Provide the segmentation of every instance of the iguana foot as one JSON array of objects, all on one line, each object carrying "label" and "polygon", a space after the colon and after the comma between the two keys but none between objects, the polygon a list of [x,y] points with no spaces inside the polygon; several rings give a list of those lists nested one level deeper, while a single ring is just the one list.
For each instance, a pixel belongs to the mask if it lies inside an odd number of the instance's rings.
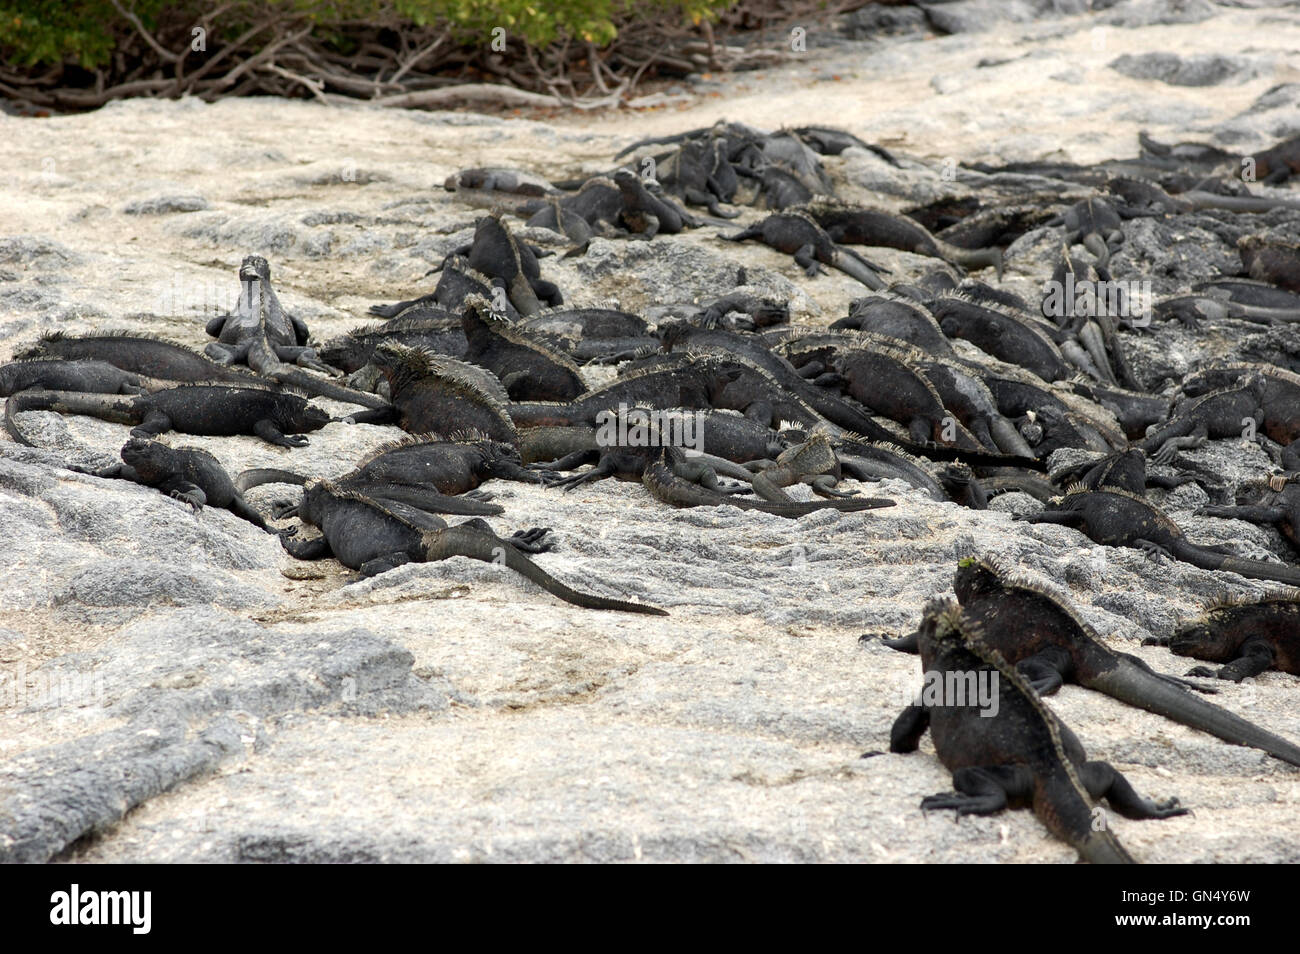
[{"label": "iguana foot", "polygon": [[174,490],[170,492],[169,496],[190,506],[196,512],[200,511],[203,507],[203,502],[200,498],[201,495],[193,492],[189,492]]},{"label": "iguana foot", "polygon": [[920,807],[923,811],[940,810],[955,810],[958,817],[971,814],[982,815],[993,814],[1005,808],[1007,804],[1005,794],[992,792],[979,795],[972,795],[956,792],[950,792],[928,796],[922,799]]},{"label": "iguana foot", "polygon": [[535,527],[527,530],[516,531],[508,540],[514,547],[522,552],[532,554],[547,552],[553,549],[555,545],[554,540],[545,540],[546,535],[550,533],[550,528],[539,528]]},{"label": "iguana foot", "polygon": [[272,442],[278,445],[292,448],[309,446],[309,439],[302,435],[282,435]]}]

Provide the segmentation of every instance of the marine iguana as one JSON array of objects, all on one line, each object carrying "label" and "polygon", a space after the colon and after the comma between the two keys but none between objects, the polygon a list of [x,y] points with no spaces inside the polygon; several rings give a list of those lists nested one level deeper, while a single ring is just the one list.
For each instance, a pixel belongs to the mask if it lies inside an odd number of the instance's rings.
[{"label": "marine iguana", "polygon": [[457,555],[506,566],[563,600],[584,608],[617,610],[665,617],[667,612],[656,607],[578,592],[553,577],[525,555],[550,549],[550,544],[542,539],[549,531],[537,527],[502,539],[479,517],[453,527],[434,515],[400,503],[380,501],[343,489],[326,480],[308,480],[297,516],[304,522],[320,528],[322,536],[314,539],[297,539],[281,535],[282,546],[297,559],[311,560],[334,556],[342,564],[370,577],[410,562],[437,562]]},{"label": "marine iguana", "polygon": [[302,432],[316,431],[331,421],[330,415],[298,393],[263,386],[214,384],[179,384],[149,393],[127,396],[91,395],[60,391],[24,391],[8,399],[5,415],[6,428],[16,441],[32,446],[16,425],[14,414],[42,410],[86,415],[118,423],[138,425],[130,433],[136,437],[151,437],[173,430],[190,434],[212,436],[255,435],[272,444],[287,447],[300,447],[309,444]]},{"label": "marine iguana", "polygon": [[441,273],[433,292],[417,298],[386,305],[371,305],[369,313],[386,320],[423,318],[434,319],[454,319],[458,321],[464,300],[471,295],[478,295],[491,299],[510,318],[517,319],[521,316],[508,296],[505,280],[498,278],[492,278],[472,268],[464,256],[454,253],[445,257],[441,265],[425,274]]},{"label": "marine iguana", "polygon": [[627,457],[637,456],[642,467],[641,481],[655,498],[676,507],[733,506],[745,510],[754,510],[789,518],[793,518],[821,510],[831,509],[843,512],[856,512],[895,505],[889,498],[862,498],[788,503],[742,498],[713,489],[693,479],[694,474],[689,460],[680,447],[649,448],[657,457],[639,448]]},{"label": "marine iguana", "polygon": [[1112,250],[1124,241],[1120,215],[1107,200],[1099,197],[1091,197],[1069,207],[1059,218],[1059,222],[1052,221],[1047,224],[1062,224],[1066,230],[1064,241],[1066,245],[1081,244],[1094,255],[1097,267],[1103,268],[1107,267]]},{"label": "marine iguana", "polygon": [[563,303],[563,298],[555,284],[542,279],[536,253],[527,244],[517,240],[504,223],[500,212],[494,212],[478,220],[472,242],[455,250],[452,255],[465,257],[470,269],[503,282],[507,297],[520,315],[531,316],[540,311],[544,305],[557,306]]},{"label": "marine iguana", "polygon": [[996,247],[969,249],[952,246],[935,237],[918,221],[878,209],[855,206],[839,200],[823,198],[808,203],[803,208],[827,233],[838,244],[861,245],[893,248],[939,259],[968,270],[993,266],[1000,282],[1003,270],[1002,251]]},{"label": "marine iguana", "polygon": [[933,500],[942,502],[949,499],[945,488],[924,462],[893,444],[855,440],[846,434],[841,440],[836,454],[843,473],[861,481],[876,481],[886,479],[898,479],[925,493]]},{"label": "marine iguana", "polygon": [[795,502],[782,488],[798,483],[806,483],[816,495],[833,499],[857,496],[858,491],[842,491],[836,489],[842,473],[840,462],[835,453],[830,438],[823,434],[815,434],[805,441],[782,451],[771,465],[757,468],[751,482],[754,492],[763,499],[778,503],[790,503]]},{"label": "marine iguana", "polygon": [[1240,682],[1270,669],[1300,676],[1300,594],[1291,592],[1249,601],[1229,601],[1209,607],[1199,619],[1180,627],[1172,636],[1154,641],[1169,648],[1175,654],[1209,662],[1227,663],[1217,671],[1205,666],[1194,667],[1187,675],[1224,679]]},{"label": "marine iguana", "polygon": [[247,370],[219,365],[200,354],[176,343],[136,334],[113,332],[76,336],[55,332],[41,336],[35,345],[18,354],[19,359],[42,358],[101,361],[141,377],[184,383],[223,383],[235,385],[265,386],[266,381]]},{"label": "marine iguana", "polygon": [[761,222],[732,235],[720,235],[724,240],[738,242],[756,238],[775,250],[791,254],[810,277],[822,272],[821,264],[833,266],[874,290],[883,288],[885,284],[876,272],[888,270],[872,263],[851,250],[839,248],[827,233],[805,212],[793,209],[771,214]]},{"label": "marine iguana", "polygon": [[1267,385],[1261,375],[1252,375],[1241,385],[1212,392],[1195,399],[1190,405],[1178,411],[1168,423],[1155,429],[1139,446],[1157,463],[1166,464],[1172,461],[1180,449],[1201,446],[1209,439],[1240,438],[1248,431],[1262,424],[1264,419],[1263,401]]},{"label": "marine iguana", "polygon": [[172,447],[157,441],[132,437],[121,449],[121,463],[99,469],[88,469],[71,465],[70,470],[102,478],[129,480],[158,490],[190,506],[196,511],[207,505],[225,509],[269,533],[277,533],[248,503],[218,460],[206,451],[191,447]]},{"label": "marine iguana", "polygon": [[[340,386],[305,373],[300,369],[307,368],[333,375],[340,373],[319,360],[314,349],[304,345],[308,337],[306,325],[284,312],[271,284],[269,263],[260,256],[250,255],[245,258],[239,269],[241,292],[235,311],[231,314],[212,319],[206,326],[207,333],[218,340],[207,345],[204,352],[217,363],[223,365],[245,363],[258,374],[275,381],[294,385],[310,396],[323,396],[372,408],[382,406],[383,402],[375,396]],[[284,362],[292,362],[299,367],[291,367]]]},{"label": "marine iguana", "polygon": [[1149,473],[1146,466],[1146,454],[1139,448],[1131,448],[1126,451],[1109,455],[1097,461],[1086,461],[1054,471],[1049,475],[1052,481],[1065,486],[1076,485],[1091,490],[1109,487],[1124,490],[1138,496],[1143,496],[1148,485],[1168,489],[1199,481],[1195,476],[1183,475],[1168,477]]},{"label": "marine iguana", "polygon": [[354,414],[348,419],[353,423],[398,424],[409,433],[449,435],[455,432],[475,431],[490,439],[517,445],[518,435],[507,409],[496,397],[451,363],[423,350],[385,340],[375,348],[372,360],[389,385],[391,400],[389,407]]},{"label": "marine iguana", "polygon": [[1250,278],[1268,283],[1292,292],[1300,292],[1300,245],[1288,244],[1254,235],[1247,235],[1238,241],[1237,246],[1244,267]]},{"label": "marine iguana", "polygon": [[0,366],[0,397],[7,397],[17,392],[33,388],[111,394],[135,394],[146,390],[140,376],[122,370],[107,362],[87,359],[66,360],[61,358],[48,357],[23,359]]},{"label": "marine iguana", "polygon": [[1300,485],[1285,477],[1280,477],[1275,486],[1268,483],[1254,486],[1252,495],[1249,484],[1242,488],[1252,500],[1250,504],[1233,506],[1211,505],[1199,509],[1197,514],[1224,519],[1238,519],[1261,525],[1275,525],[1296,551],[1300,553]]},{"label": "marine iguana", "polygon": [[545,179],[523,170],[501,167],[476,167],[458,171],[447,177],[444,183],[444,190],[451,192],[462,190],[475,190],[507,193],[516,195],[537,197],[556,194],[560,192]]},{"label": "marine iguana", "polygon": [[489,370],[497,376],[513,400],[526,401],[570,400],[587,391],[587,386],[578,368],[569,358],[520,332],[511,322],[495,314],[486,298],[475,296],[466,299],[462,316],[462,326],[467,343],[464,359]]},{"label": "marine iguana", "polygon": [[1067,379],[1074,373],[1050,335],[1027,318],[1020,318],[1003,310],[976,303],[959,294],[940,297],[926,304],[947,337],[965,339],[992,356],[1027,369],[1048,382]]},{"label": "marine iguana", "polygon": [[[1097,633],[1064,599],[1029,581],[1016,578],[991,560],[968,558],[959,562],[953,585],[964,616],[981,625],[987,643],[1020,672],[1039,695],[1050,695],[1066,683],[1077,684],[1236,744],[1255,747],[1293,765],[1300,765],[1300,747],[1188,692],[1188,683],[1156,672],[1137,657],[1109,649]],[[886,646],[908,652],[917,652],[918,635],[885,641]]]},{"label": "marine iguana", "polygon": [[829,326],[831,330],[852,329],[892,337],[913,345],[930,354],[945,357],[955,356],[951,343],[934,318],[901,296],[879,294],[854,300],[850,305],[848,316],[834,322]]},{"label": "marine iguana", "polygon": [[[457,435],[451,439],[424,433],[382,445],[362,458],[353,470],[333,481],[337,486],[372,497],[399,501],[430,512],[485,516],[503,513],[502,507],[487,503],[491,495],[473,494],[485,481],[495,478],[535,484],[542,484],[547,474],[522,467],[519,450],[511,445],[469,435]],[[240,474],[236,482],[241,491],[270,481],[304,485],[308,478],[289,472],[270,469],[254,469]]]},{"label": "marine iguana", "polygon": [[658,234],[678,234],[685,228],[698,227],[699,221],[666,197],[653,194],[639,175],[626,169],[618,169],[613,176],[623,201],[623,208],[619,219],[632,232],[651,239]]},{"label": "marine iguana", "polygon": [[545,344],[568,354],[574,361],[590,363],[611,363],[656,349],[660,343],[649,331],[646,321],[641,317],[614,307],[562,307],[545,310],[515,325],[519,332],[535,336]]},{"label": "marine iguana", "polygon": [[[691,322],[704,329],[721,328],[728,315],[741,314],[748,319],[746,330],[760,329],[789,323],[789,306],[787,301],[757,296],[742,291],[735,291],[716,299],[701,308]],[[737,330],[733,328],[724,330]]]},{"label": "marine iguana", "polygon": [[1198,545],[1188,540],[1179,527],[1154,505],[1130,492],[1111,487],[1090,490],[1075,486],[1050,509],[1034,514],[1018,514],[1012,519],[1035,523],[1051,523],[1074,527],[1096,542],[1105,545],[1137,548],[1152,554],[1163,554],[1207,570],[1225,570],[1251,579],[1271,580],[1291,585],[1300,585],[1300,569],[1283,564],[1274,564],[1233,555],[1225,547]]},{"label": "marine iguana", "polygon": [[1249,384],[1252,376],[1259,376],[1264,388],[1260,403],[1263,417],[1259,425],[1264,434],[1281,445],[1289,445],[1300,439],[1300,375],[1273,365],[1261,363],[1231,363],[1201,371],[1185,381],[1182,386],[1183,393],[1194,400],[1219,389],[1228,389]]},{"label": "marine iguana", "polygon": [[[1139,795],[1125,778],[1107,762],[1089,761],[1077,736],[1044,705],[1022,675],[988,644],[985,628],[950,601],[927,605],[919,632],[919,648],[927,685],[943,687],[936,704],[928,704],[925,695],[899,715],[891,730],[890,752],[916,752],[921,736],[929,729],[939,760],[953,773],[954,792],[928,796],[920,802],[923,811],[953,809],[960,815],[996,813],[1006,808],[1030,807],[1050,832],[1076,849],[1083,860],[1095,863],[1132,863],[1132,859],[1107,825],[1096,825],[1091,800],[1105,798],[1116,812],[1131,819],[1167,818],[1188,813],[1174,798],[1156,803]],[[982,679],[995,686],[997,709],[981,708],[975,691]]]},{"label": "marine iguana", "polygon": [[354,374],[369,363],[378,344],[386,340],[455,358],[463,358],[468,347],[460,315],[449,315],[445,318],[394,319],[390,321],[360,326],[322,344],[319,350],[322,359],[349,374]]}]

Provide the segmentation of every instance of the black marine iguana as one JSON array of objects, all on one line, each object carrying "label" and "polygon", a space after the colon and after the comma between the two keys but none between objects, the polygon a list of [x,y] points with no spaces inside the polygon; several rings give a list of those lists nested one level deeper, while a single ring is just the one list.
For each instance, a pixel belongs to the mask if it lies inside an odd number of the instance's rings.
[{"label": "black marine iguana", "polygon": [[69,336],[56,332],[41,337],[36,344],[18,355],[20,359],[40,357],[100,361],[141,377],[183,383],[217,383],[264,386],[266,381],[246,369],[222,366],[180,344],[136,334],[113,332],[76,336]]},{"label": "black marine iguana", "polygon": [[190,447],[171,447],[160,442],[132,437],[121,449],[122,463],[95,470],[72,466],[70,470],[102,478],[124,479],[154,488],[198,510],[207,505],[225,509],[269,533],[277,533],[245,500],[240,491],[217,459],[206,451]]},{"label": "black marine iguana", "polygon": [[306,523],[318,527],[323,535],[314,539],[295,539],[283,534],[280,542],[293,557],[310,561],[333,555],[343,564],[370,577],[410,562],[437,562],[457,555],[506,566],[563,600],[583,608],[616,610],[662,616],[667,612],[651,606],[584,593],[566,586],[524,555],[548,550],[551,545],[542,539],[549,531],[538,527],[502,539],[479,517],[454,526],[423,510],[394,501],[380,501],[340,488],[327,480],[309,480],[297,515]]},{"label": "black marine iguana", "polygon": [[17,392],[33,388],[108,394],[140,394],[145,388],[139,376],[125,371],[107,362],[87,359],[66,360],[61,358],[48,357],[23,359],[0,366],[0,397],[7,397]]},{"label": "black marine iguana", "polygon": [[818,274],[823,264],[835,267],[874,290],[882,289],[886,283],[876,273],[889,271],[848,249],[841,249],[813,218],[804,212],[793,209],[771,214],[761,222],[732,235],[720,235],[724,240],[736,242],[756,238],[775,250],[791,254],[799,266],[810,276]]},{"label": "black marine iguana", "polygon": [[1189,671],[1188,675],[1219,678],[1239,682],[1268,670],[1300,675],[1300,594],[1288,593],[1250,601],[1231,601],[1208,608],[1200,619],[1179,628],[1172,636],[1153,641],[1168,646],[1173,653],[1205,661],[1228,664],[1216,671],[1208,667],[1198,666]]},{"label": "black marine iguana", "polygon": [[[921,736],[929,729],[939,760],[952,772],[955,791],[923,798],[922,810],[955,810],[959,815],[996,813],[1008,807],[1030,807],[1049,831],[1076,849],[1083,860],[1095,863],[1133,863],[1132,858],[1105,824],[1098,825],[1092,799],[1105,798],[1116,812],[1131,819],[1160,819],[1188,813],[1174,798],[1158,803],[1140,796],[1123,776],[1107,762],[1089,761],[1077,736],[1044,705],[1022,675],[988,644],[985,628],[950,601],[927,605],[919,632],[919,648],[929,696],[939,696],[935,704],[927,704],[925,694],[898,717],[891,730],[890,752],[916,752]],[[981,708],[975,690],[982,679],[991,687],[997,708]]]},{"label": "black marine iguana", "polygon": [[1236,556],[1224,547],[1194,544],[1186,538],[1181,529],[1161,511],[1137,495],[1115,488],[1101,487],[1091,491],[1077,486],[1072,488],[1049,509],[1035,514],[1018,514],[1013,519],[1036,523],[1051,523],[1075,527],[1096,542],[1105,545],[1137,548],[1152,554],[1160,553],[1207,570],[1225,570],[1250,578],[1300,585],[1300,569],[1284,564],[1275,564]]},{"label": "black marine iguana", "polygon": [[495,212],[478,220],[472,242],[454,251],[448,260],[455,261],[454,256],[465,256],[470,268],[492,279],[501,279],[508,299],[521,316],[531,316],[540,311],[544,305],[557,306],[563,303],[563,297],[553,283],[542,279],[536,253],[530,246],[516,239],[502,220],[500,212]]},{"label": "black marine iguana", "polygon": [[915,220],[878,209],[855,206],[838,200],[818,199],[802,207],[828,234],[838,244],[861,245],[893,248],[943,260],[968,270],[993,266],[1000,282],[1003,270],[1003,255],[999,248],[967,249],[949,245],[931,234],[925,227]]},{"label": "black marine iguana", "polygon": [[309,368],[331,375],[339,375],[338,371],[319,360],[314,349],[305,345],[308,335],[305,324],[284,312],[271,284],[269,265],[263,257],[250,255],[245,258],[239,270],[242,291],[233,314],[213,318],[206,326],[207,333],[218,340],[207,345],[204,352],[220,365],[244,363],[260,375],[280,383],[292,384],[310,396],[323,396],[372,408],[382,406],[384,402],[375,396],[337,385],[304,372],[301,368]]},{"label": "black marine iguana", "polygon": [[[1156,672],[1135,656],[1111,650],[1067,602],[1036,584],[1015,578],[990,560],[968,558],[959,562],[953,585],[964,616],[977,622],[984,630],[986,641],[1022,674],[1039,695],[1053,694],[1065,683],[1077,684],[1213,735],[1232,744],[1256,747],[1292,765],[1300,765],[1300,747],[1188,692],[1188,683]],[[917,652],[917,634],[898,640],[885,640],[885,645],[904,651]]]},{"label": "black marine iguana", "polygon": [[144,394],[128,396],[92,395],[58,391],[27,391],[8,398],[4,419],[9,432],[18,442],[31,446],[12,418],[18,413],[43,410],[86,415],[118,423],[137,425],[130,434],[137,437],[150,437],[172,430],[190,434],[213,436],[255,435],[272,444],[287,447],[307,446],[308,440],[300,434],[320,429],[332,420],[329,414],[299,394],[263,386],[214,384],[180,384]]},{"label": "black marine iguana", "polygon": [[496,375],[514,401],[566,401],[586,392],[587,387],[577,366],[565,355],[551,349],[518,330],[514,324],[494,313],[487,299],[473,295],[465,300],[461,323],[468,345],[463,359],[488,369]]}]

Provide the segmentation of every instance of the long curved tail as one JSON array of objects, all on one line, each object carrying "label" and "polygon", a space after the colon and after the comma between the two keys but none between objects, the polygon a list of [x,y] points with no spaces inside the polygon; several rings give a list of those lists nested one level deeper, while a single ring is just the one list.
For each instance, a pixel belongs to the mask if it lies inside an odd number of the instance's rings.
[{"label": "long curved tail", "polygon": [[1176,557],[1203,569],[1231,571],[1250,579],[1271,580],[1300,588],[1300,568],[1283,564],[1276,564],[1208,551],[1188,541],[1180,539],[1170,548]]},{"label": "long curved tail", "polygon": [[536,584],[561,600],[584,608],[621,611],[667,617],[667,611],[652,606],[604,597],[575,590],[552,576],[505,540],[489,532],[462,525],[427,533],[424,538],[425,560],[436,561],[459,555],[490,563],[503,564]]},{"label": "long curved tail", "polygon": [[254,487],[270,483],[285,483],[301,486],[305,484],[307,477],[291,472],[277,469],[265,468],[256,468],[243,471],[234,480],[236,489],[242,493]]},{"label": "long curved tail", "polygon": [[1164,716],[1179,723],[1208,733],[1230,743],[1258,748],[1277,758],[1294,765],[1300,765],[1300,747],[1222,708],[1204,700],[1153,672],[1129,657],[1119,656],[1120,665],[1090,678],[1082,684],[1136,707]]}]

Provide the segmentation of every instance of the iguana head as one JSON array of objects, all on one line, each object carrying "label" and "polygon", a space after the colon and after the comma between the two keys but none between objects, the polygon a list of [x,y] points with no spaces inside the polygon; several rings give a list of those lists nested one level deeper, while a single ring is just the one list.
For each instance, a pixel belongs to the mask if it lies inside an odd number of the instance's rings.
[{"label": "iguana head", "polygon": [[133,469],[143,478],[147,480],[156,472],[161,475],[161,468],[164,462],[164,457],[169,448],[162,444],[149,439],[132,437],[126,443],[121,450],[120,455],[123,461]]},{"label": "iguana head", "polygon": [[958,601],[964,604],[985,594],[996,592],[1001,589],[1001,577],[992,563],[983,559],[971,557],[959,561],[954,577],[954,588]]},{"label": "iguana head", "polygon": [[259,280],[270,282],[270,267],[265,258],[255,255],[249,255],[244,258],[239,270],[239,277],[241,281],[255,281]]},{"label": "iguana head", "polygon": [[1213,627],[1207,622],[1198,622],[1183,627],[1170,637],[1168,645],[1170,650],[1177,655],[1209,661],[1227,661],[1235,657],[1239,641],[1228,627]]}]

